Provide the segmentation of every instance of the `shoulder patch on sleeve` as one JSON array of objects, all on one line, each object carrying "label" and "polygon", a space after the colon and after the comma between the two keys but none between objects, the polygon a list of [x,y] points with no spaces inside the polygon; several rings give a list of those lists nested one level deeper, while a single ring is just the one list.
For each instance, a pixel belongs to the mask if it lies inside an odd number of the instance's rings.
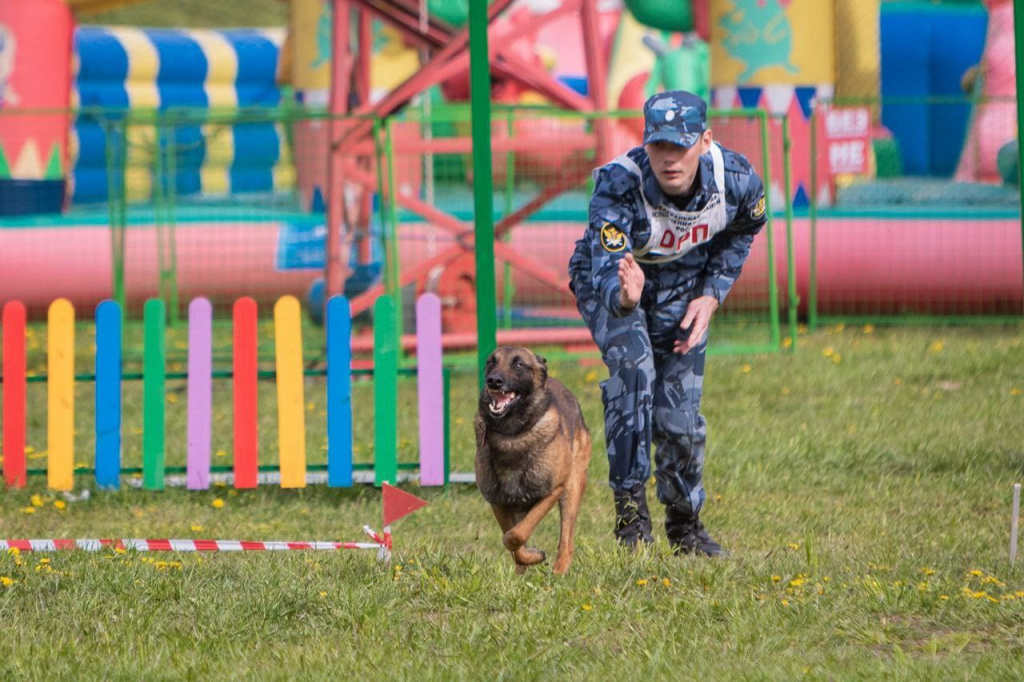
[{"label": "shoulder patch on sleeve", "polygon": [[755,220],[762,218],[764,216],[766,208],[766,201],[763,193],[750,210],[750,217]]},{"label": "shoulder patch on sleeve", "polygon": [[602,246],[606,251],[614,253],[624,250],[626,246],[626,238],[623,232],[615,225],[606,222],[601,229],[601,242]]}]

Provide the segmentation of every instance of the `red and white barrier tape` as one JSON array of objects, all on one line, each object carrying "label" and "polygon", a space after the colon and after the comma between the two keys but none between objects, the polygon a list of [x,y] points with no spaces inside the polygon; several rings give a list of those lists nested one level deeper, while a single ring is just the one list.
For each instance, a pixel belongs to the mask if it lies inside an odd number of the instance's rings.
[{"label": "red and white barrier tape", "polygon": [[378,534],[367,526],[363,530],[374,542],[336,542],[314,541],[309,542],[182,539],[14,539],[0,540],[0,551],[10,550],[46,552],[68,550],[101,551],[108,549],[132,550],[142,552],[167,551],[183,552],[325,550],[358,549],[378,550],[378,559],[386,561],[390,559],[391,533]]}]

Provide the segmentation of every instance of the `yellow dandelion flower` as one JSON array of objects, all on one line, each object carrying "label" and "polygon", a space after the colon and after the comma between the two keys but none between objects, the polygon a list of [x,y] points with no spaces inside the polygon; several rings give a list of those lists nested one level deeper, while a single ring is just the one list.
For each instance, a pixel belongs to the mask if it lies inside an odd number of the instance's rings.
[{"label": "yellow dandelion flower", "polygon": [[787,336],[782,340],[782,344],[783,348],[789,348],[791,347],[793,343],[793,339],[792,338]]},{"label": "yellow dandelion flower", "polygon": [[924,575],[929,576],[935,574],[935,570],[927,567],[925,567],[921,569],[921,571]]},{"label": "yellow dandelion flower", "polygon": [[25,454],[28,455],[32,454],[35,452],[35,448],[31,446],[26,446],[25,449]]},{"label": "yellow dandelion flower", "polygon": [[175,404],[178,402],[178,398],[177,394],[173,393],[170,393],[166,395],[166,399],[168,403]]},{"label": "yellow dandelion flower", "polygon": [[205,528],[201,525],[192,525],[189,529],[193,532],[202,532]]},{"label": "yellow dandelion flower", "polygon": [[51,559],[47,557],[43,557],[39,559],[39,563],[42,564],[49,564],[51,563]]},{"label": "yellow dandelion flower", "polygon": [[939,596],[939,599],[943,601],[947,601],[949,599],[948,595],[943,594]]},{"label": "yellow dandelion flower", "polygon": [[1010,393],[1013,396],[1018,396],[1022,394],[1022,390],[1021,389],[1017,387],[1012,387]]},{"label": "yellow dandelion flower", "polygon": [[801,577],[792,580],[788,583],[792,587],[800,587],[805,583],[805,579]]},{"label": "yellow dandelion flower", "polygon": [[592,606],[589,604],[583,604],[581,607],[583,611],[584,611],[588,612],[592,610]]},{"label": "yellow dandelion flower", "polygon": [[784,395],[788,395],[791,393],[791,389],[787,386],[783,386],[781,390],[781,394]]},{"label": "yellow dandelion flower", "polygon": [[832,362],[835,364],[839,364],[842,362],[842,358],[841,354],[837,353],[831,357]]},{"label": "yellow dandelion flower", "polygon": [[597,370],[591,370],[585,375],[584,380],[585,382],[590,383],[596,382],[599,376]]},{"label": "yellow dandelion flower", "polygon": [[937,354],[941,353],[944,349],[944,343],[940,340],[935,340],[930,346],[928,351],[932,354]]},{"label": "yellow dandelion flower", "polygon": [[11,547],[13,548],[9,548],[7,553],[12,556],[16,557],[20,556],[21,551],[20,550],[20,549],[16,547]]},{"label": "yellow dandelion flower", "polygon": [[594,594],[596,595],[600,595],[601,593],[601,588],[597,587],[596,586],[593,590]]},{"label": "yellow dandelion flower", "polygon": [[835,351],[833,347],[829,346],[824,349],[823,349],[822,353],[824,357],[832,357],[835,353]]},{"label": "yellow dandelion flower", "polygon": [[670,587],[671,583],[670,579],[666,578],[665,577],[662,581],[663,586],[666,587]]},{"label": "yellow dandelion flower", "polygon": [[751,372],[752,368],[753,367],[749,364],[744,363],[741,368],[743,373],[747,373]]},{"label": "yellow dandelion flower", "polygon": [[970,575],[974,576],[979,577],[984,575],[982,571],[977,569],[974,569],[970,571]]},{"label": "yellow dandelion flower", "polygon": [[863,333],[866,334],[870,334],[874,332],[876,327],[872,324],[866,324],[863,328]]},{"label": "yellow dandelion flower", "polygon": [[24,507],[20,509],[21,512],[27,514],[32,514],[36,513],[36,508],[31,506],[27,506],[29,507]]},{"label": "yellow dandelion flower", "polygon": [[788,548],[792,550],[795,550],[799,549],[799,544],[792,542],[791,542],[787,544]]},{"label": "yellow dandelion flower", "polygon": [[211,503],[213,507],[219,509],[224,507],[225,503],[222,498],[216,498]]},{"label": "yellow dandelion flower", "polygon": [[311,412],[315,410],[315,403],[312,402],[308,402],[306,406],[307,411]]},{"label": "yellow dandelion flower", "polygon": [[4,587],[8,587],[12,586],[15,582],[14,580],[6,576],[0,576],[0,582]]},{"label": "yellow dandelion flower", "polygon": [[787,599],[783,599],[782,598],[781,603],[783,606],[787,606],[789,605],[789,601]]},{"label": "yellow dandelion flower", "polygon": [[323,598],[327,596],[327,592],[325,591],[320,591],[319,594],[320,597]]},{"label": "yellow dandelion flower", "polygon": [[56,509],[61,510],[62,510],[66,509],[67,505],[65,501],[61,500],[54,500],[53,505]]},{"label": "yellow dandelion flower", "polygon": [[899,378],[894,378],[891,382],[895,385],[900,385],[902,384],[902,380]]},{"label": "yellow dandelion flower", "polygon": [[771,578],[772,582],[773,582],[777,583],[781,581],[781,576],[777,575],[772,575]]},{"label": "yellow dandelion flower", "polygon": [[30,500],[33,507],[41,507],[45,505],[40,495],[36,494],[31,496]]},{"label": "yellow dandelion flower", "polygon": [[638,579],[635,583],[639,586],[645,586],[649,583],[647,579]]},{"label": "yellow dandelion flower", "polygon": [[215,454],[216,457],[225,457],[229,454],[224,450],[217,450]]}]

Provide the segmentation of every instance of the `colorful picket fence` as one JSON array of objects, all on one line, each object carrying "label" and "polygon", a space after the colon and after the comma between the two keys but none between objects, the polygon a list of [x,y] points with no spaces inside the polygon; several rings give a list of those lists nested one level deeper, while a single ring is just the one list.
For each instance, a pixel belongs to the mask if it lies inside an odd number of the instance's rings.
[{"label": "colorful picket fence", "polygon": [[[188,489],[201,490],[211,486],[213,378],[232,378],[233,434],[233,485],[237,488],[256,488],[263,468],[259,464],[258,411],[258,306],[252,298],[240,298],[233,307],[232,371],[214,373],[212,307],[205,297],[191,301],[188,311],[187,371],[183,376],[167,372],[164,302],[154,299],[145,304],[143,368],[142,379],[142,488],[161,491],[167,479],[165,436],[165,388],[168,377],[187,379],[187,445],[185,477]],[[75,310],[64,298],[49,306],[47,326],[47,479],[49,488],[68,491],[74,488],[74,449],[75,381],[89,380],[95,383],[95,482],[101,488],[117,489],[126,470],[122,468],[122,380],[122,310],[114,300],[100,303],[95,312],[95,374],[75,377]],[[284,488],[302,488],[307,484],[306,422],[301,311],[298,299],[285,295],[274,306],[275,369],[280,485]],[[440,298],[427,293],[417,302],[417,383],[419,418],[419,483],[428,487],[448,483],[446,376],[442,366]],[[327,485],[334,487],[352,486],[354,469],[352,389],[352,325],[349,302],[341,296],[328,300],[325,320],[326,358]],[[5,304],[2,317],[2,444],[4,480],[9,487],[25,487],[28,471],[26,462],[27,383],[34,379],[26,371],[26,309],[19,301]],[[397,482],[399,343],[394,301],[383,295],[374,306],[373,378],[374,382],[374,484]]]}]

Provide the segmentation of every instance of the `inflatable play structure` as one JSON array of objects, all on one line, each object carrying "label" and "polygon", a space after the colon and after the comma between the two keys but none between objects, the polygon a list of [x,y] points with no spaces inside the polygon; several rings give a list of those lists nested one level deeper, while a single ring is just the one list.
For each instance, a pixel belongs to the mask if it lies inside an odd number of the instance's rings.
[{"label": "inflatable play structure", "polygon": [[984,98],[974,111],[956,171],[956,180],[960,182],[996,182],[1013,181],[1017,174],[1014,170],[1018,162],[1012,154],[1001,170],[998,160],[1000,154],[1008,145],[1014,149],[1017,135],[1016,86],[1016,69],[1014,45],[1013,0],[984,0],[989,14],[984,50],[978,65],[968,77],[974,83],[970,93]]},{"label": "inflatable play structure", "polygon": [[[324,0],[291,0],[288,30],[187,31],[74,25],[73,12],[90,1],[0,2],[0,212],[0,292],[38,312],[60,295],[86,307],[110,296],[114,259],[107,205],[113,192],[127,205],[125,277],[129,298],[137,302],[159,294],[168,243],[155,198],[172,186],[178,205],[172,221],[178,300],[202,296],[228,301],[245,294],[267,301],[287,293],[304,298],[323,273],[326,225],[343,221],[349,238],[342,245],[356,313],[367,309],[381,292],[383,200],[396,202],[400,286],[441,294],[448,331],[465,330],[472,317],[473,267],[467,240],[473,226],[448,198],[463,197],[472,179],[466,118],[436,124],[429,135],[415,125],[393,127],[395,197],[381,197],[370,125],[355,125],[343,136],[345,211],[330,203],[328,123],[319,117],[232,119],[237,111],[320,110],[329,103],[332,16]],[[492,97],[499,106],[553,105],[578,112],[640,108],[646,96],[665,87],[702,91],[717,109],[760,109],[789,115],[792,181],[788,198],[783,185],[781,124],[770,122],[771,198],[777,212],[787,199],[799,210],[811,201],[811,176],[818,174],[818,206],[828,207],[844,186],[882,174],[881,142],[907,174],[950,176],[959,163],[958,179],[990,181],[994,156],[1016,133],[994,132],[989,108],[865,107],[863,162],[834,173],[822,157],[811,163],[809,144],[814,105],[843,98],[943,94],[951,71],[960,75],[985,55],[984,93],[999,94],[1006,86],[1006,2],[955,8],[871,0],[691,0],[629,0],[622,6],[579,0],[558,3],[494,0],[490,39],[495,56]],[[956,238],[962,217],[904,224],[821,214],[818,218],[819,305],[822,312],[855,310],[881,291],[898,291],[914,305],[889,312],[1017,311],[1021,308],[1020,235],[997,218],[970,228],[991,231],[992,254],[965,255]],[[587,127],[580,120],[494,117],[495,186],[502,192],[510,166],[517,182],[534,180],[536,195],[515,195],[509,212],[499,214],[497,258],[508,267],[519,310],[574,320],[563,265],[585,219],[585,195],[576,196],[574,210],[537,210],[561,193],[584,184],[592,165],[639,141],[636,117]],[[347,0],[353,11],[344,112],[405,120],[466,110],[465,1],[430,0],[428,22],[384,10],[416,5],[404,0]],[[764,274],[773,266],[785,276],[785,250],[777,244],[772,265],[761,239],[732,300],[764,298]],[[716,121],[718,137],[762,164],[759,138],[738,122]],[[809,226],[799,217],[794,226],[796,269],[802,302],[808,301]],[[928,240],[929,252],[891,248],[893,235],[908,235],[921,224],[950,237]],[[22,116],[18,108],[64,110],[71,105],[77,115]],[[963,276],[930,266],[936,257],[964,268]],[[927,26],[929,41],[908,41],[906,31]],[[196,118],[161,127],[181,108]],[[457,171],[444,192],[441,160]],[[855,120],[861,112],[841,111],[838,120]],[[858,284],[873,271],[871,292]],[[872,235],[852,245],[850,234]],[[538,233],[551,248],[536,248]]]}]

